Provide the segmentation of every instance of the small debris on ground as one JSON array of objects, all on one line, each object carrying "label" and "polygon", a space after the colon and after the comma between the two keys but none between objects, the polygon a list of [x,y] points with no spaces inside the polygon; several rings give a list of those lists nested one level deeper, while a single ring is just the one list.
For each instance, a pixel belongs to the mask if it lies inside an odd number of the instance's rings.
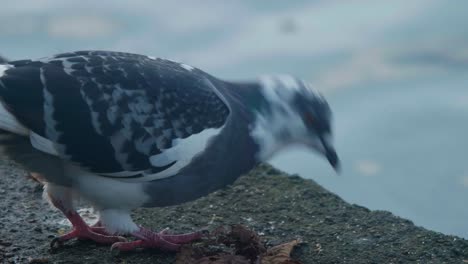
[{"label": "small debris on ground", "polygon": [[180,252],[176,255],[176,264],[216,264],[220,263],[247,264],[251,264],[255,263],[262,264],[297,264],[302,263],[291,258],[290,255],[295,246],[302,242],[299,240],[295,240],[269,248],[266,247],[257,233],[243,225],[233,225],[229,228],[221,226],[217,228],[205,239],[202,242],[184,246]]}]

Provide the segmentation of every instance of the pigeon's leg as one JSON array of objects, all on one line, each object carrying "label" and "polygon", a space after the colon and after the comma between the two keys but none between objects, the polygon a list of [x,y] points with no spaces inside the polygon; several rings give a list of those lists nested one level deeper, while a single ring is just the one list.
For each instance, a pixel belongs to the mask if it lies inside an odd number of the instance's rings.
[{"label": "pigeon's leg", "polygon": [[89,226],[90,229],[94,232],[104,235],[108,236],[112,236],[112,234],[107,231],[102,223],[103,222],[99,219],[97,222]]},{"label": "pigeon's leg", "polygon": [[137,240],[130,242],[117,242],[112,245],[111,250],[128,251],[133,250],[137,248],[157,248],[169,251],[178,251],[183,244],[188,244],[203,237],[204,231],[195,232],[183,234],[168,234],[166,229],[160,232],[154,232],[145,228],[140,227],[138,231],[132,233],[133,236],[137,238]]},{"label": "pigeon's leg", "polygon": [[105,230],[105,228],[100,220],[97,221],[97,222],[92,225],[89,226],[90,229],[95,232],[100,234],[107,235],[111,235],[110,233]]},{"label": "pigeon's leg", "polygon": [[89,227],[74,209],[72,203],[72,193],[68,188],[55,185],[48,183],[46,186],[45,190],[50,199],[50,202],[64,214],[71,223],[73,227],[72,231],[64,235],[54,238],[51,243],[51,247],[53,247],[57,244],[63,244],[64,242],[74,238],[92,240],[98,243],[105,244],[112,244],[118,242],[126,241],[125,238],[118,236],[108,236],[103,227]]}]

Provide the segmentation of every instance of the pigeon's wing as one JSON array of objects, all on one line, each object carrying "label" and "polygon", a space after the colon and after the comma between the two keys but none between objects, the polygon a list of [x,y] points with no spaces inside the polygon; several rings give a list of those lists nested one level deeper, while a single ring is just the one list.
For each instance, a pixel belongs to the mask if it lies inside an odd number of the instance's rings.
[{"label": "pigeon's wing", "polygon": [[22,124],[31,130],[30,136],[32,144],[40,150],[69,160],[95,173],[112,177],[150,180],[170,176],[189,163],[192,158],[202,152],[211,138],[221,131],[229,115],[229,108],[218,91],[203,72],[190,66],[167,60],[126,53],[98,51],[84,51],[61,54],[37,61],[20,61],[10,62],[8,68],[0,79],[0,95],[4,105]]}]

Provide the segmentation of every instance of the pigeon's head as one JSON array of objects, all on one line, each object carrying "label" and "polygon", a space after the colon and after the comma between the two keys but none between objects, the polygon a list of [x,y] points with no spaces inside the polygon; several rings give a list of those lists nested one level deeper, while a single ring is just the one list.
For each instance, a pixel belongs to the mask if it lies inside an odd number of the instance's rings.
[{"label": "pigeon's head", "polygon": [[335,170],[339,170],[339,160],[335,150],[332,144],[332,114],[329,106],[326,100],[318,92],[314,90],[306,83],[296,78],[289,76],[277,76],[275,77],[265,77],[261,79],[261,90],[265,103],[256,114],[256,118],[253,126],[252,135],[257,142],[260,148],[259,153],[260,159],[264,160],[268,159],[279,150],[287,146],[297,144],[303,145],[325,156]]}]

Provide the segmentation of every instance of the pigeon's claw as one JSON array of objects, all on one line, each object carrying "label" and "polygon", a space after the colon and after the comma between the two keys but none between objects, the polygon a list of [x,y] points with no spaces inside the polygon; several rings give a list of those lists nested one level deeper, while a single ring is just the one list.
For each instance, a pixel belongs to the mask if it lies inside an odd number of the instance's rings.
[{"label": "pigeon's claw", "polygon": [[103,228],[98,228],[100,229],[88,227],[87,228],[81,229],[75,228],[70,232],[64,235],[54,238],[51,242],[51,248],[55,248],[61,245],[65,242],[72,239],[76,238],[82,240],[91,240],[97,243],[102,244],[113,244],[113,243],[126,241],[125,237],[117,236],[111,236],[106,233]]},{"label": "pigeon's claw", "polygon": [[73,230],[68,233],[53,239],[50,244],[51,248],[55,248],[61,245],[65,242],[74,238],[86,240],[91,240],[97,243],[102,244],[112,244],[118,242],[122,242],[127,241],[124,237],[118,236],[114,236],[107,233],[104,227],[98,226],[88,226],[82,219],[78,213],[74,212],[66,213],[67,218],[69,219],[73,226]]},{"label": "pigeon's claw", "polygon": [[183,234],[168,234],[167,229],[160,232],[154,232],[144,228],[140,228],[140,229],[132,234],[137,240],[130,242],[118,242],[113,244],[111,248],[111,252],[123,252],[130,251],[134,250],[138,248],[156,248],[161,249],[167,251],[178,251],[182,245],[187,244],[200,239],[204,236],[204,232],[202,231],[195,232]]}]

